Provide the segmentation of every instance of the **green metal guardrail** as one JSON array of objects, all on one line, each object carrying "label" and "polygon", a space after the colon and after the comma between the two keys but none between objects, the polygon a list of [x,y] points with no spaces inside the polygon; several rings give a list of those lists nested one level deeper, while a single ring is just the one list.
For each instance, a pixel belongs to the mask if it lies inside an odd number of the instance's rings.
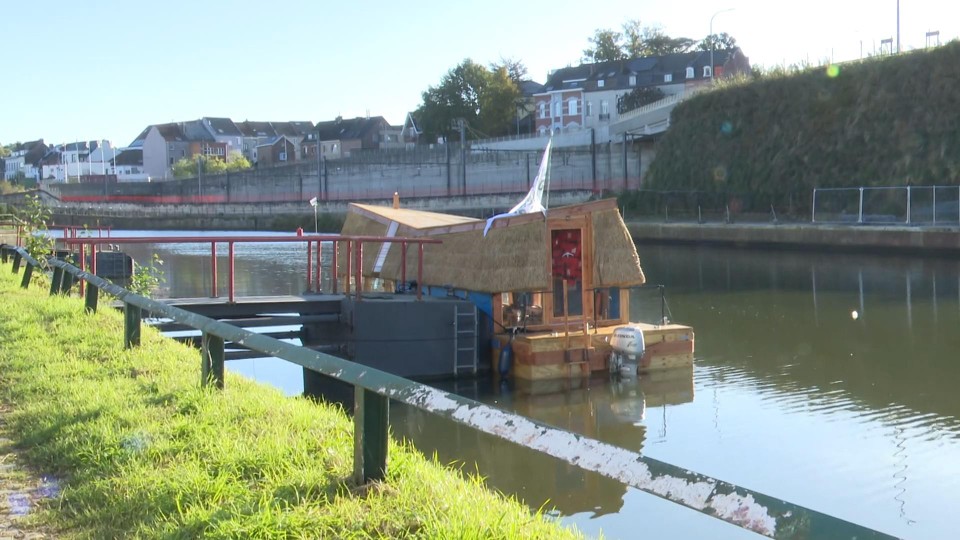
[{"label": "green metal guardrail", "polygon": [[[889,539],[894,537],[844,520],[641,455],[637,453],[557,428],[462,397],[334,356],[286,343],[143,297],[52,257],[48,262],[53,271],[50,294],[67,294],[76,280],[86,280],[85,302],[87,311],[96,311],[99,290],[111,295],[123,302],[125,317],[124,345],[129,348],[139,345],[142,310],[173,319],[202,331],[201,384],[224,388],[224,343],[229,341],[269,356],[280,358],[321,374],[353,385],[355,389],[354,429],[354,476],[359,483],[385,478],[387,456],[389,401],[395,400],[494,436],[537,451],[743,528],[771,538],[784,539]],[[29,285],[32,269],[42,265],[22,249],[6,246],[3,250],[4,262],[12,253],[14,273],[18,271],[21,261],[27,261],[22,287]]]}]

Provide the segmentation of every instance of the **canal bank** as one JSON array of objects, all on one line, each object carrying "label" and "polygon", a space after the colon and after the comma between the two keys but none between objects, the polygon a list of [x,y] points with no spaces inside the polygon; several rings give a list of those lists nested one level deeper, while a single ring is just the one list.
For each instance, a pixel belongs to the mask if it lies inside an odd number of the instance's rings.
[{"label": "canal bank", "polygon": [[960,227],[865,226],[800,223],[787,224],[665,223],[634,222],[627,222],[628,229],[636,242],[645,243],[723,245],[727,246],[845,252],[884,253],[888,252],[960,255]]}]

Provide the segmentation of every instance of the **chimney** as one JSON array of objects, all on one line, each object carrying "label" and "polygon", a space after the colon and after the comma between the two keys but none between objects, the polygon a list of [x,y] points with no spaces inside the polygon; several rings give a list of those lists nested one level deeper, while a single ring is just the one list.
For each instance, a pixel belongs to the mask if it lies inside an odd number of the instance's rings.
[{"label": "chimney", "polygon": [[400,201],[398,192],[393,193],[393,208],[395,209],[399,209],[400,207]]}]

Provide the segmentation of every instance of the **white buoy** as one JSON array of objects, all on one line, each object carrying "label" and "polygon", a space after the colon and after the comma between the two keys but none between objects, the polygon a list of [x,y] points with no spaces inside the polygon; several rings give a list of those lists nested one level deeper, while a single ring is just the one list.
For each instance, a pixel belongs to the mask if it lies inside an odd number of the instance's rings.
[{"label": "white buoy", "polygon": [[851,316],[853,320],[857,320],[859,317],[858,311],[854,310],[852,311],[851,312]]}]

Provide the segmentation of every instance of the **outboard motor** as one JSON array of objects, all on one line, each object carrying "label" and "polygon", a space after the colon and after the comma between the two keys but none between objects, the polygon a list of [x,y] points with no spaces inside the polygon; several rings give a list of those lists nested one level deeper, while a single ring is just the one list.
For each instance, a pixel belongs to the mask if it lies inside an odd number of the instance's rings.
[{"label": "outboard motor", "polygon": [[612,352],[609,363],[609,369],[611,374],[635,375],[638,370],[638,365],[645,351],[645,344],[642,330],[635,326],[622,326],[615,329],[610,339]]}]

